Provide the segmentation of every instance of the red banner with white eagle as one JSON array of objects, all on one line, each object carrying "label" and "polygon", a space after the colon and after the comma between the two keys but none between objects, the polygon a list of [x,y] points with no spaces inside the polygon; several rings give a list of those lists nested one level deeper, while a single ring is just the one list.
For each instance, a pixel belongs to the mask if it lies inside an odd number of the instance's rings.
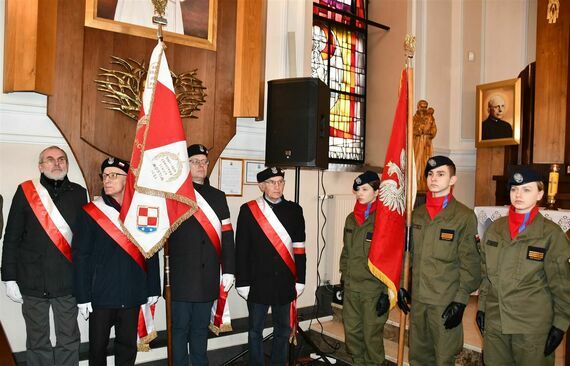
[{"label": "red banner with white eagle", "polygon": [[173,231],[196,211],[197,205],[194,199],[192,182],[184,132],[170,72],[164,52],[164,43],[159,41],[153,52],[149,63],[139,120],[137,126],[120,218],[124,232],[147,258],[162,248],[164,243]]},{"label": "red banner with white eagle", "polygon": [[368,256],[368,263],[370,271],[387,286],[391,307],[395,306],[400,280],[405,241],[406,179],[406,147],[408,88],[406,71],[404,70],[401,77],[399,95],[397,106],[381,179],[379,191],[378,204],[370,250]]}]

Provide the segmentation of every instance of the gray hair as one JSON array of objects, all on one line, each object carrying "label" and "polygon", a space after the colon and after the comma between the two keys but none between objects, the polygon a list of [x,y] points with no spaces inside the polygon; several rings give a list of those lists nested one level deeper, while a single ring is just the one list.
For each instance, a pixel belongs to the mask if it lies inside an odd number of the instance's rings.
[{"label": "gray hair", "polygon": [[52,149],[56,149],[62,152],[66,159],[67,161],[68,159],[67,153],[64,150],[58,146],[52,145],[42,150],[39,155],[39,164],[43,163],[43,156],[46,151]]}]

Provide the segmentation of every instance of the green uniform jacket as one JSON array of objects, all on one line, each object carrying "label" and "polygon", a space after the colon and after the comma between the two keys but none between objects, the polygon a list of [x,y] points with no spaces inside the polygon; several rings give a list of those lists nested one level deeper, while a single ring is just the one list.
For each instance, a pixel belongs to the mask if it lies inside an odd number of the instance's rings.
[{"label": "green uniform jacket", "polygon": [[376,213],[371,214],[360,227],[355,220],[354,213],[350,213],[345,220],[344,233],[343,240],[344,244],[341,255],[340,262],[340,268],[345,290],[370,294],[380,294],[387,291],[387,287],[377,278],[371,273],[368,267],[368,256]]},{"label": "green uniform jacket", "polygon": [[431,305],[446,305],[453,301],[467,305],[470,293],[478,288],[481,280],[480,265],[480,257],[477,247],[476,239],[477,231],[477,220],[473,211],[452,197],[446,208],[442,209],[432,220],[429,216],[425,204],[413,211],[412,256],[412,299]]},{"label": "green uniform jacket", "polygon": [[485,326],[500,330],[505,334],[547,333],[552,325],[563,331],[567,330],[570,323],[570,266],[568,262],[570,255],[570,242],[558,225],[538,213],[532,223],[520,234],[511,241],[508,221],[508,217],[499,218],[487,230],[481,247],[483,280],[481,286],[479,298],[479,310],[485,312]]}]

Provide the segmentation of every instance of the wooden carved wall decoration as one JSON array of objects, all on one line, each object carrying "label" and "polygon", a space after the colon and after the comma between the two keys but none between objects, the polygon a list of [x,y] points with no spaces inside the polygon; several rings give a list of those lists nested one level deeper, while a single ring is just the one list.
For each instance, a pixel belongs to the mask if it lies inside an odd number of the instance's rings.
[{"label": "wooden carved wall decoration", "polygon": [[[71,146],[84,174],[91,194],[97,194],[101,186],[98,176],[101,160],[110,155],[125,159],[130,159],[136,124],[126,115],[106,108],[94,80],[100,79],[100,67],[107,64],[113,55],[124,60],[148,60],[157,40],[92,28],[85,26],[85,1],[59,1],[54,85],[52,94],[48,99],[48,115],[56,124]],[[236,0],[217,0],[217,47],[215,51],[167,42],[166,56],[171,70],[199,70],[202,86],[208,89],[209,98],[192,114],[197,118],[182,118],[188,144],[201,143],[211,148],[210,159],[215,162],[227,144],[235,134],[235,120],[233,113],[234,71],[236,15]]]},{"label": "wooden carved wall decoration", "polygon": [[[106,65],[113,55],[124,60],[148,60],[157,41],[135,31],[135,26],[113,20],[116,0],[77,0],[73,1],[53,0],[6,0],[4,71],[4,92],[21,91],[35,91],[48,95],[47,114],[54,122],[70,146],[80,166],[91,194],[97,194],[101,186],[98,176],[101,160],[110,155],[129,160],[136,126],[127,115],[106,108],[94,80],[99,79],[101,65]],[[250,92],[235,86],[253,84],[260,90],[264,91],[263,82],[254,82],[250,75],[263,75],[265,48],[265,0],[198,0],[184,2],[184,31],[183,38],[195,37],[190,45],[170,42],[165,33],[166,54],[171,70],[199,70],[202,86],[208,89],[209,98],[191,115],[197,118],[183,118],[188,144],[201,143],[211,148],[209,155],[211,161],[216,161],[227,144],[235,134],[236,123],[233,111],[235,91],[245,111],[247,103],[258,106],[263,99],[262,93]],[[234,73],[237,58],[256,62],[245,63]],[[238,25],[237,10],[238,4],[247,5],[247,11],[242,11]],[[246,27],[252,18],[257,20],[253,29]],[[252,115],[238,110],[235,117]],[[110,14],[98,14],[99,10],[109,8]],[[200,37],[205,42],[193,42]],[[31,76],[22,80],[21,75]],[[207,29],[203,35],[199,29]],[[241,52],[236,56],[236,47]],[[41,59],[41,67],[36,66]]]},{"label": "wooden carved wall decoration", "polygon": [[[98,75],[101,79],[95,80],[98,89],[106,99],[101,101],[108,109],[117,111],[136,121],[138,120],[140,107],[142,104],[142,95],[144,91],[144,87],[147,74],[147,67],[145,61],[125,60],[119,57],[111,56],[112,59],[111,64],[116,65],[119,69],[98,68],[102,72]],[[194,112],[199,111],[201,106],[205,103],[207,94],[205,93],[206,87],[203,86],[202,81],[197,78],[197,68],[189,72],[185,72],[178,75],[171,71],[175,92],[179,107],[181,118],[197,118]]]}]

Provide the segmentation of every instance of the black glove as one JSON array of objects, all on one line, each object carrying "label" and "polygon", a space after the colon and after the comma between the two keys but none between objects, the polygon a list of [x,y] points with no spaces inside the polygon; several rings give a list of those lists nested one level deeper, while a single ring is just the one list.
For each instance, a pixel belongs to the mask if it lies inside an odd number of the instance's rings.
[{"label": "black glove", "polygon": [[545,356],[547,356],[554,352],[555,350],[559,345],[563,339],[564,335],[564,331],[561,330],[553,326],[552,326],[549,332],[545,346],[544,353]]},{"label": "black glove", "polygon": [[382,293],[384,294],[381,294],[378,300],[376,307],[376,312],[379,317],[383,315],[388,311],[390,307],[390,303],[388,295],[386,293]]},{"label": "black glove", "polygon": [[451,329],[457,327],[461,323],[464,310],[466,305],[461,303],[451,302],[447,307],[442,314],[442,318],[444,319],[444,325],[446,329]]},{"label": "black glove", "polygon": [[485,312],[481,311],[477,311],[476,316],[476,323],[479,329],[481,334],[483,334],[485,327]]},{"label": "black glove", "polygon": [[399,308],[406,314],[410,313],[410,308],[408,304],[409,303],[411,302],[411,298],[409,293],[408,292],[405,288],[401,288],[398,290],[397,299],[397,303]]}]

